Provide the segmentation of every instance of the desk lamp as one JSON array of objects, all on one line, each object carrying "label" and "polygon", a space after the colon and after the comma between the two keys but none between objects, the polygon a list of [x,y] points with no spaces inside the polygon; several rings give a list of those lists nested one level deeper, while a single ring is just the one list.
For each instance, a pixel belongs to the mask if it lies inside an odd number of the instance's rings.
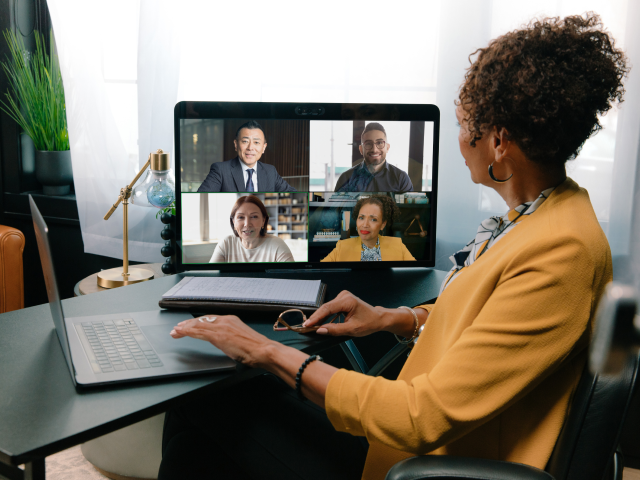
[{"label": "desk lamp", "polygon": [[[159,149],[155,153],[151,153],[146,163],[138,173],[130,184],[120,190],[120,194],[117,201],[105,215],[104,220],[108,220],[121,202],[123,206],[123,268],[114,268],[102,271],[97,275],[97,282],[100,287],[107,288],[113,288],[145,281],[155,278],[152,271],[135,267],[129,268],[128,253],[128,203],[141,206],[161,208],[167,208],[175,200],[175,181],[170,170],[170,155]],[[138,185],[133,187],[149,166],[150,168],[144,180]]]}]

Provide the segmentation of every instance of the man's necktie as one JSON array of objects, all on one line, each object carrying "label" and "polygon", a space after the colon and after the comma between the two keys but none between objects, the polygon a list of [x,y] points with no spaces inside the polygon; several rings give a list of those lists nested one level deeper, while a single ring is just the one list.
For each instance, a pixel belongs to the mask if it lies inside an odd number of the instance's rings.
[{"label": "man's necktie", "polygon": [[248,179],[246,185],[246,191],[249,192],[253,192],[255,191],[254,186],[252,179],[252,175],[254,171],[253,169],[248,169],[247,171],[248,175]]}]

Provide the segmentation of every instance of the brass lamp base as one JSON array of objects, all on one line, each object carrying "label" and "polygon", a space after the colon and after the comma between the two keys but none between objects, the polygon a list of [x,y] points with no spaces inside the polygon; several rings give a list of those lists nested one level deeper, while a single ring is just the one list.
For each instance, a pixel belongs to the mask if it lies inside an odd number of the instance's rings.
[{"label": "brass lamp base", "polygon": [[142,282],[150,280],[154,278],[154,273],[149,270],[133,267],[129,267],[129,274],[125,280],[122,274],[123,272],[123,266],[102,271],[97,276],[97,283],[100,287],[107,288],[115,288],[123,286]]}]

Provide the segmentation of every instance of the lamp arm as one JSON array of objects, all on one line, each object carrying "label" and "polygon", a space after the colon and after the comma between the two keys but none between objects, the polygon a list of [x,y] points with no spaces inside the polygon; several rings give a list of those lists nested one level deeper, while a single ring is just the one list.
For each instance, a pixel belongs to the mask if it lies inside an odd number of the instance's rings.
[{"label": "lamp arm", "polygon": [[140,170],[131,183],[129,184],[128,189],[132,189],[133,187],[140,177],[146,170],[150,165],[151,161],[151,155],[150,153],[148,159],[145,164]]},{"label": "lamp arm", "polygon": [[[147,161],[137,174],[131,183],[126,187],[125,191],[130,192],[135,184],[150,165],[151,159],[151,155],[150,153]],[[112,205],[110,209],[104,217],[104,220],[108,220],[115,211],[120,203],[124,200],[124,195],[121,193],[116,203]]]}]

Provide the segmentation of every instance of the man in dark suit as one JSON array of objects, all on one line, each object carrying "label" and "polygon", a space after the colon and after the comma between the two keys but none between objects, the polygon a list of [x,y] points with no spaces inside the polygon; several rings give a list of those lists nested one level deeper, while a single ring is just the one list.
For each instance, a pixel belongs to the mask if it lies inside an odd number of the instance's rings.
[{"label": "man in dark suit", "polygon": [[264,152],[267,146],[263,129],[257,122],[252,120],[244,124],[237,130],[234,144],[237,157],[229,161],[213,163],[207,176],[197,192],[285,192],[296,191],[277,172],[275,167],[258,161]]}]

